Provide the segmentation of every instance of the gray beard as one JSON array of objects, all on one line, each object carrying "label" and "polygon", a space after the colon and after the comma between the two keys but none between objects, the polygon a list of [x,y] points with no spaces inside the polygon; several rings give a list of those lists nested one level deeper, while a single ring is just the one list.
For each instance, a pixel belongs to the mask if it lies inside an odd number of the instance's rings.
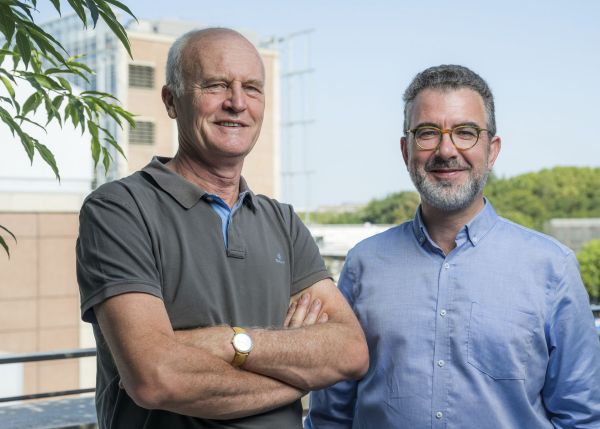
[{"label": "gray beard", "polygon": [[451,212],[459,211],[464,209],[471,205],[483,190],[487,181],[489,174],[487,168],[481,176],[473,176],[471,171],[467,182],[463,185],[457,185],[453,186],[452,183],[446,182],[433,183],[427,180],[426,175],[410,166],[409,171],[410,176],[422,199],[430,205],[442,211]]}]

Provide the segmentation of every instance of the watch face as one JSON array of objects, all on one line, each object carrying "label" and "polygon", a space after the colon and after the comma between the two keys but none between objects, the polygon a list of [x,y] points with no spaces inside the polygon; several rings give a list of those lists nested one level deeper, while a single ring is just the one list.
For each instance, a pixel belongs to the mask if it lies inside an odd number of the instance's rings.
[{"label": "watch face", "polygon": [[244,333],[239,333],[234,336],[233,340],[233,344],[235,348],[238,352],[246,353],[252,350],[252,339],[248,334]]}]

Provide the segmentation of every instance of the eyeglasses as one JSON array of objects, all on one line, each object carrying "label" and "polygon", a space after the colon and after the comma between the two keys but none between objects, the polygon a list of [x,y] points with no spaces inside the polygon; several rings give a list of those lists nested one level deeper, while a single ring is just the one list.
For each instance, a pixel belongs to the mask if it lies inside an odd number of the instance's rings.
[{"label": "eyeglasses", "polygon": [[489,130],[469,125],[460,125],[449,129],[442,129],[432,126],[422,126],[406,131],[413,134],[417,145],[420,150],[436,150],[441,143],[443,134],[449,134],[452,142],[457,150],[463,151],[471,148],[476,145],[479,139],[480,133],[484,131],[489,132]]}]

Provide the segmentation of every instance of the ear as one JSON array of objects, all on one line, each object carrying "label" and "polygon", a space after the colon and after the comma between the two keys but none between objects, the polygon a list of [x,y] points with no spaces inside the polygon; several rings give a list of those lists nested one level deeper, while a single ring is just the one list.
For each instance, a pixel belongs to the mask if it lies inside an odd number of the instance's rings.
[{"label": "ear", "polygon": [[408,166],[408,144],[407,137],[405,136],[400,138],[400,146],[403,158],[406,166]]},{"label": "ear", "polygon": [[491,140],[489,144],[489,149],[487,166],[489,170],[491,170],[499,154],[501,147],[501,138],[498,136],[494,136]]},{"label": "ear", "polygon": [[174,120],[177,116],[176,108],[174,102],[174,96],[171,90],[165,85],[162,87],[161,94],[162,100],[164,104],[169,117]]}]

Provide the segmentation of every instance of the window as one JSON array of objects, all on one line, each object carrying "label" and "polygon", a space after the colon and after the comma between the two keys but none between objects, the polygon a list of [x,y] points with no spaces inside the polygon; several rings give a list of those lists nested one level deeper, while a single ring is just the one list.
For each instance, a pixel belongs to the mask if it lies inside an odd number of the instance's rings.
[{"label": "window", "polygon": [[147,66],[131,64],[129,66],[129,87],[150,88],[154,88],[154,66]]},{"label": "window", "polygon": [[129,143],[131,144],[150,145],[154,144],[155,138],[155,126],[154,122],[148,121],[136,121],[136,128],[130,128],[129,135]]}]

